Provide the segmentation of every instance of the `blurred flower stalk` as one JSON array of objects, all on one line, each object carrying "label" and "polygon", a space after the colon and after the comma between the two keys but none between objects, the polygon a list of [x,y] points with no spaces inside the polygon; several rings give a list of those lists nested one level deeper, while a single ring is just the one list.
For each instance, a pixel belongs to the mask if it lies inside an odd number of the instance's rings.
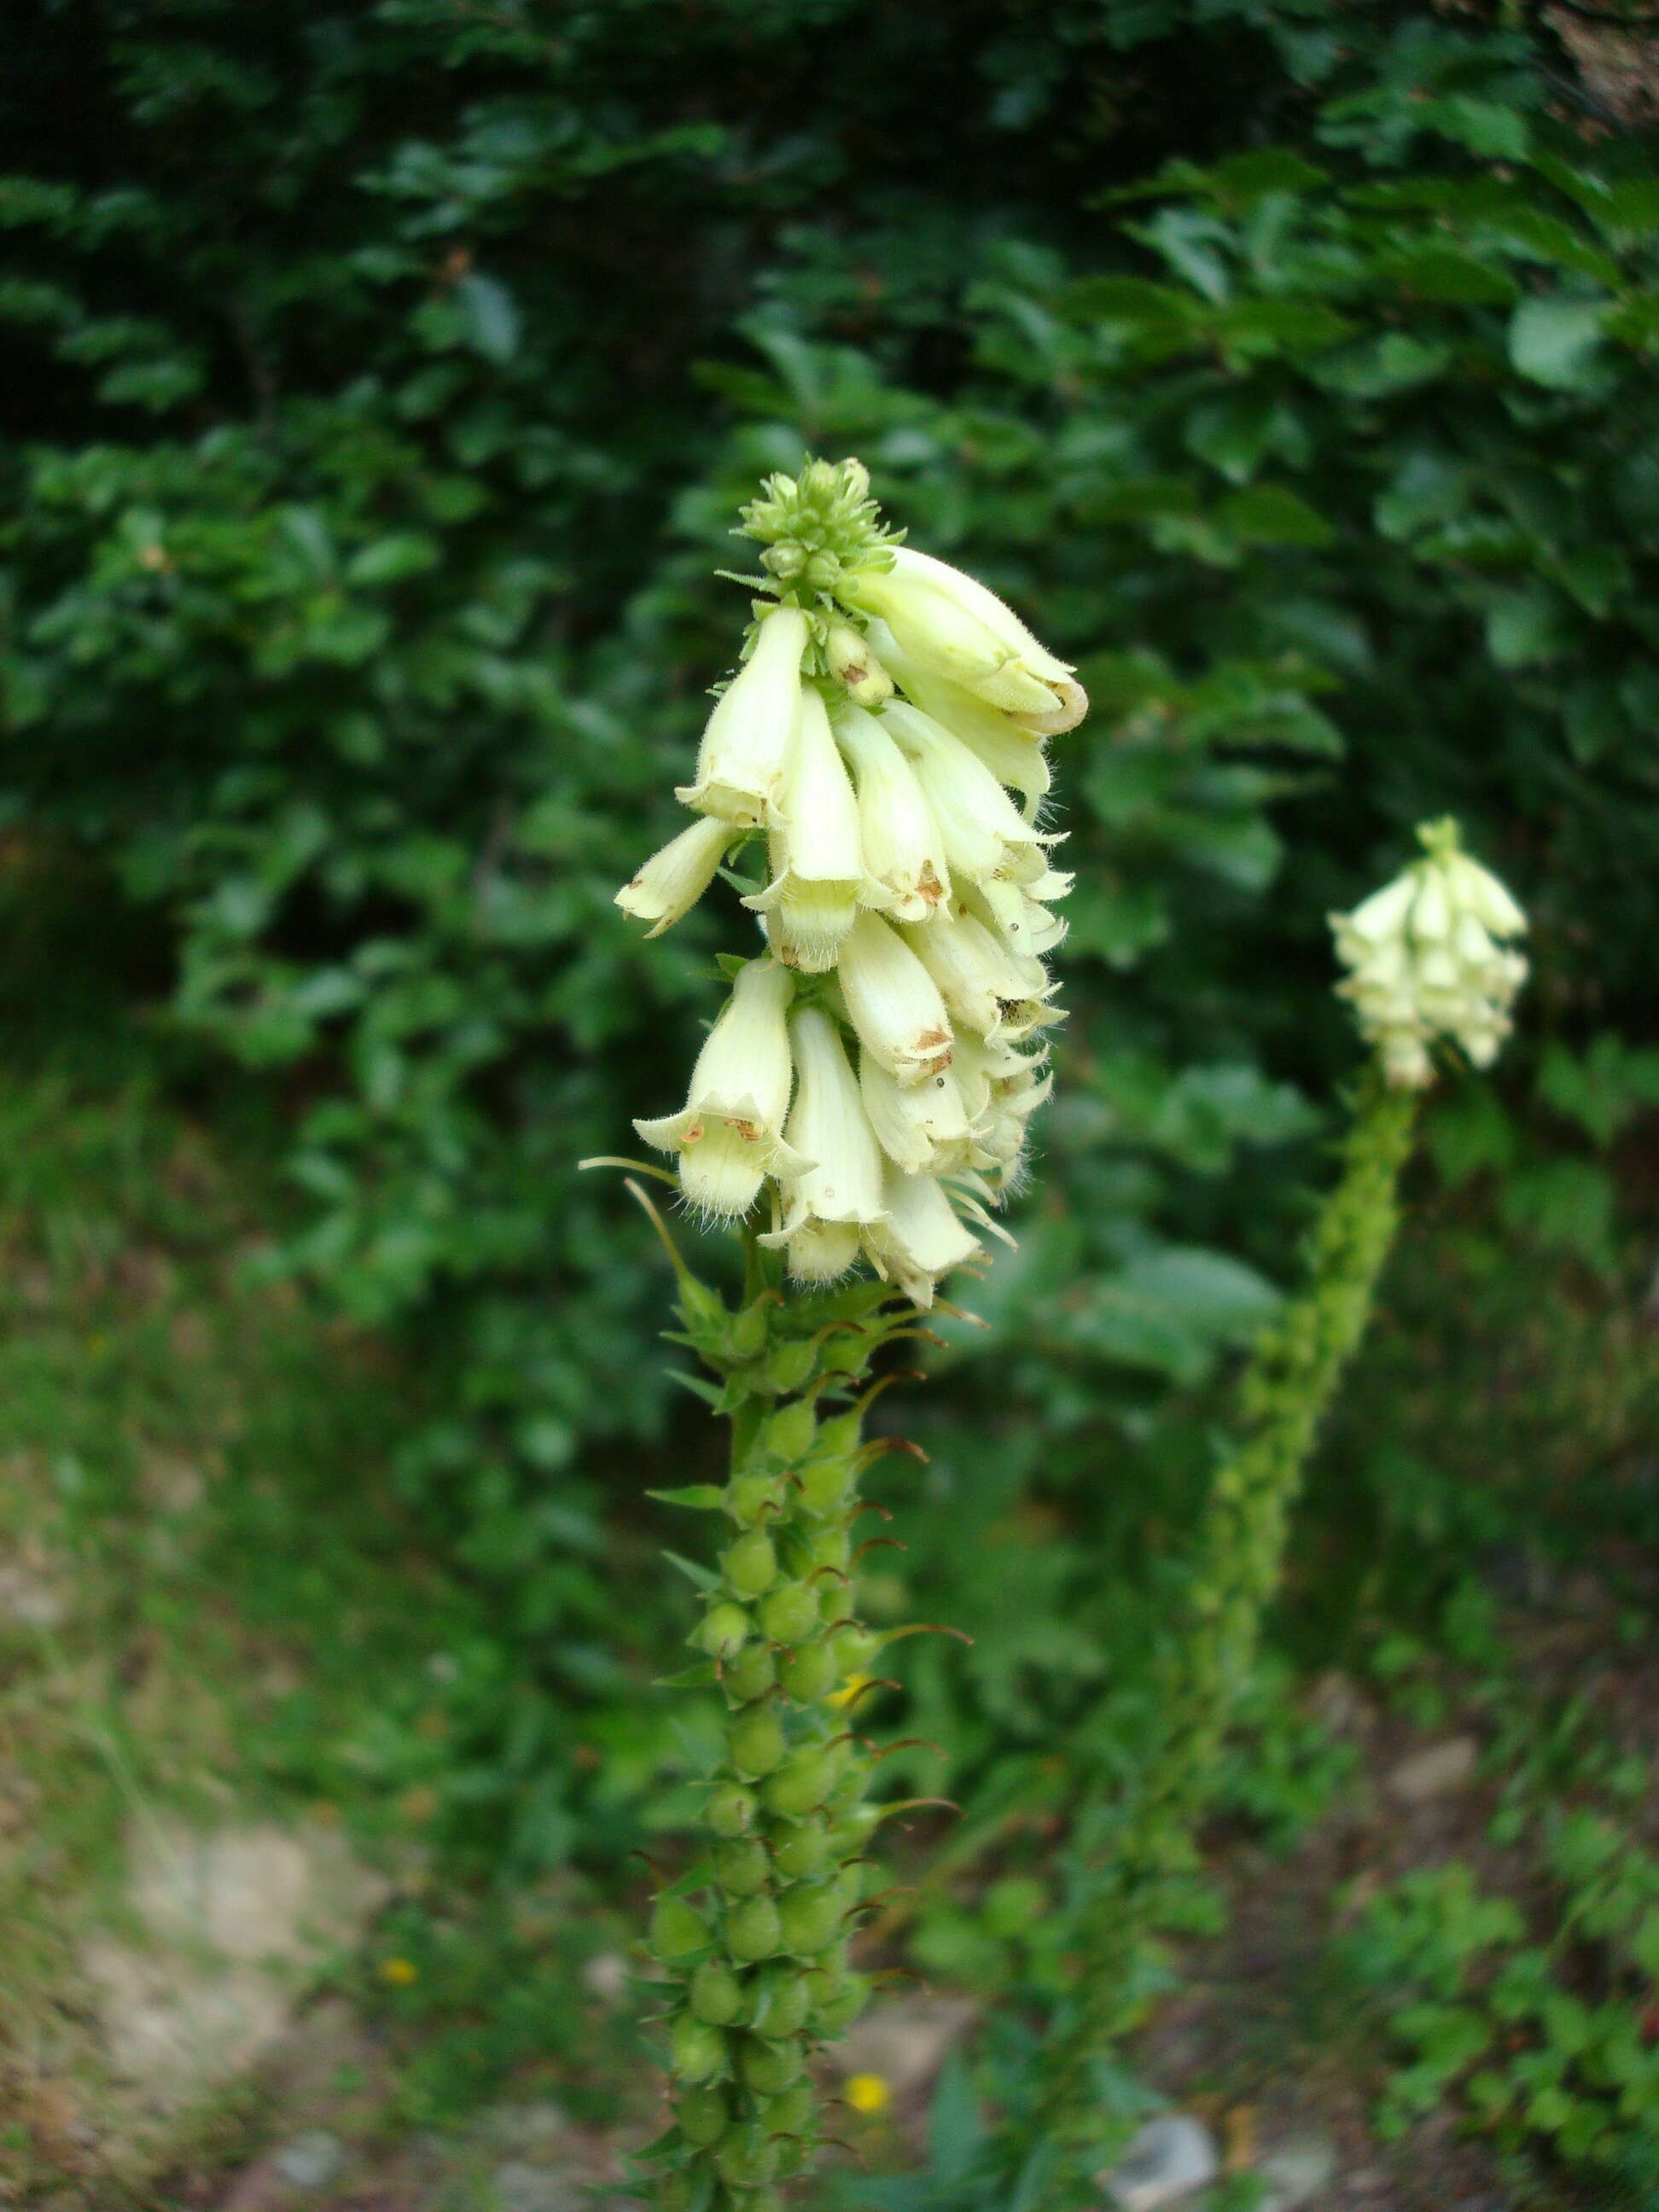
[{"label": "blurred flower stalk", "polygon": [[816,2047],[848,2026],[868,1991],[847,1954],[871,1889],[870,1837],[895,1806],[867,1802],[878,1757],[860,1730],[882,1644],[856,1616],[859,1558],[859,1473],[897,1440],[860,1441],[871,1364],[896,1337],[912,1336],[951,1271],[984,1263],[994,1214],[1021,1179],[1030,1119],[1051,1091],[1045,1034],[1063,1018],[1043,959],[1065,934],[1052,906],[1069,888],[1038,814],[1049,782],[1045,740],[1080,720],[1087,702],[1073,675],[982,585],[902,544],[880,521],[863,465],[851,459],[769,479],[741,521],[762,549],[742,665],[718,696],[680,799],[696,817],[617,893],[617,903],[660,935],[726,871],[761,941],[754,957],[725,961],[729,994],[695,1062],[683,1107],[635,1125],[700,1218],[743,1231],[745,1284],[735,1306],[690,1273],[667,1237],[679,1284],[679,1335],[716,1379],[693,1384],[733,1426],[729,1480],[658,1495],[730,1524],[714,1568],[682,1561],[704,1598],[686,1685],[716,1689],[726,1711],[720,1750],[706,1776],[704,1850],[680,1874],[659,1881],[647,1948],[665,1978],[672,2114],[646,2154],[659,2212],[775,2212],[780,2185],[810,2167],[822,2124],[810,2064]]},{"label": "blurred flower stalk", "polygon": [[1510,1011],[1527,965],[1508,945],[1527,927],[1522,910],[1498,878],[1463,853],[1457,824],[1448,818],[1419,829],[1425,856],[1348,915],[1330,917],[1346,978],[1338,986],[1371,1051],[1340,1148],[1340,1170],[1307,1238],[1304,1284],[1258,1340],[1238,1387],[1239,1443],[1214,1473],[1179,1629],[1164,1651],[1153,1748],[1127,1807],[1096,1808],[1074,1839],[1073,1920],[1079,1977],[1036,2059],[1037,2081],[996,2139],[982,2204],[1039,2201],[1056,2212],[1099,2203],[1097,2175],[1113,2043],[1143,2012],[1158,1978],[1144,1972],[1155,1930],[1176,1917],[1169,1909],[1200,1864],[1196,1837],[1230,1723],[1255,1663],[1264,1613],[1281,1588],[1288,1523],[1317,1434],[1370,1317],[1376,1285],[1400,1224],[1399,1180],[1413,1146],[1419,1095],[1435,1076],[1434,1051],[1453,1047],[1479,1068],[1490,1065],[1510,1025]]}]

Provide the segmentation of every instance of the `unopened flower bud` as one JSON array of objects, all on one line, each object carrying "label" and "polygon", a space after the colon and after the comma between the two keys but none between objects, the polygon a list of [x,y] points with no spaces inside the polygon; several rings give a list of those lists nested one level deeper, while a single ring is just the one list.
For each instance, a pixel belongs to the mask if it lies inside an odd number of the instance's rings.
[{"label": "unopened flower bud", "polygon": [[848,624],[837,623],[830,626],[825,642],[825,658],[830,674],[845,687],[853,702],[861,708],[870,708],[893,696],[894,684],[866,638]]},{"label": "unopened flower bud", "polygon": [[812,1632],[818,1622],[818,1601],[815,1594],[799,1583],[789,1583],[773,1589],[761,1603],[757,1615],[763,1632],[770,1639],[783,1645],[795,1645]]},{"label": "unopened flower bud", "polygon": [[785,1755],[786,1744],[782,1729],[776,1715],[767,1707],[744,1712],[734,1723],[728,1741],[732,1766],[744,1779],[757,1779],[773,1771]]},{"label": "unopened flower bud", "polygon": [[1055,733],[1074,727],[1087,710],[1087,698],[1075,679],[1073,668],[1046,650],[1004,601],[964,573],[907,546],[898,546],[888,567],[859,571],[843,586],[843,596],[860,609],[881,617],[903,651],[990,705],[1013,715],[1035,733]]},{"label": "unopened flower bud", "polygon": [[732,1957],[742,1964],[752,1963],[775,1955],[781,1945],[778,1909],[769,1897],[759,1896],[747,1899],[727,1914],[725,1931],[727,1948]]},{"label": "unopened flower bud", "polygon": [[727,2069],[727,2045],[724,2033],[686,2012],[675,2023],[671,2045],[672,2072],[681,2080],[694,2083],[706,2082],[722,2075]]},{"label": "unopened flower bud", "polygon": [[614,902],[626,912],[653,923],[647,938],[660,936],[697,902],[712,881],[733,833],[733,824],[719,817],[707,817],[691,824],[650,858],[629,883],[616,893]]},{"label": "unopened flower bud", "polygon": [[[718,2141],[730,2123],[730,2107],[725,2094],[720,2088],[699,2082],[683,2088],[675,2102],[675,2119],[690,2142],[705,2146]],[[709,2026],[720,2026],[726,2023],[697,2012],[697,2017]],[[735,1990],[735,1978],[731,1978]]]}]

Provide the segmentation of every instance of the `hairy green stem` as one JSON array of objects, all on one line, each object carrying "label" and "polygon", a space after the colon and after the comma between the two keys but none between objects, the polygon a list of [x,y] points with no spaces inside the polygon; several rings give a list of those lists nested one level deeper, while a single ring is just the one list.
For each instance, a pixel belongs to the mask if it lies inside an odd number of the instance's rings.
[{"label": "hairy green stem", "polygon": [[1087,2144],[1099,2106],[1094,2063],[1133,2017],[1133,1966],[1171,1880],[1194,1861],[1194,1833],[1237,1696],[1254,1664],[1263,1613],[1281,1583],[1286,1526],[1320,1424],[1368,1322],[1376,1281],[1397,1231],[1399,1176],[1412,1148],[1417,1094],[1386,1087],[1376,1068],[1367,1073],[1341,1152],[1341,1174],[1322,1206],[1309,1241],[1309,1281],[1260,1339],[1239,1386],[1244,1439],[1215,1474],[1200,1534],[1197,1564],[1182,1632],[1169,1656],[1159,1704],[1159,1738],[1126,1824],[1116,1832],[1109,1864],[1093,1872],[1077,1924],[1082,1978],[1060,2014],[1044,2052],[1028,2140],[1053,2151]]},{"label": "hairy green stem", "polygon": [[857,1285],[813,1297],[784,1296],[751,1237],[744,1305],[732,1312],[704,1285],[682,1279],[683,1337],[721,1380],[710,1401],[732,1421],[732,1449],[726,1485],[665,1494],[672,1502],[724,1515],[733,1533],[706,1583],[704,1614],[690,1641],[707,1658],[692,1677],[719,1690],[726,1711],[720,1751],[708,1780],[703,1855],[657,1896],[648,1948],[666,1975],[672,2118],[647,2154],[660,2212],[775,2212],[779,2184],[810,2166],[822,2124],[807,2065],[817,2046],[842,2032],[866,2002],[867,1985],[846,1955],[867,1887],[866,1845],[882,1814],[865,1802],[876,1764],[849,1711],[848,1682],[864,1675],[882,1641],[859,1624],[854,1607],[862,1401],[855,1395],[874,1355],[913,1316],[881,1312],[884,1285]]}]

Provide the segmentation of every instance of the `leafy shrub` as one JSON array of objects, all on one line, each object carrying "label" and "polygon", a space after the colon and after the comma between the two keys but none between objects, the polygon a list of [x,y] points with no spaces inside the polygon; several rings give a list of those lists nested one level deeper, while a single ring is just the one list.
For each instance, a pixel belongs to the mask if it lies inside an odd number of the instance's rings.
[{"label": "leafy shrub", "polygon": [[[656,1655],[615,1653],[605,1559],[632,1556],[636,1498],[671,1418],[639,1343],[660,1292],[649,1240],[572,1169],[652,1104],[665,1030],[683,1058],[714,924],[689,923],[684,960],[644,959],[609,895],[667,827],[657,810],[721,667],[707,551],[755,472],[813,447],[862,452],[899,519],[964,550],[1085,665],[1096,707],[1072,774],[1071,1038],[1040,1209],[982,1301],[991,1335],[951,1345],[953,1413],[926,1413],[938,1516],[908,1561],[984,1638],[969,1668],[927,1654],[917,1696],[954,1706],[971,1757],[1042,1737],[1139,1650],[1110,1578],[1181,1520],[1207,1461],[1204,1386],[1269,1310],[1323,1090],[1348,1050],[1328,1000],[1322,911],[1397,859],[1409,823],[1450,805],[1534,908],[1553,1104],[1589,1134],[1652,1103],[1651,1072],[1619,1038],[1639,1011],[1658,895],[1652,543],[1659,507],[1653,187],[1636,134],[1601,115],[1548,27],[1308,0],[891,10],[860,0],[478,10],[389,0],[357,12],[124,5],[31,10],[27,66],[8,91],[3,313],[22,363],[3,465],[6,817],[27,836],[92,848],[173,931],[169,1017],[280,1083],[305,1218],[285,1258],[352,1313],[404,1331],[445,1409],[402,1439],[399,1480],[495,1600],[501,1646],[479,1663],[476,1757],[450,1812],[489,1848],[550,1859],[580,1835],[572,1706],[603,1706],[642,1790],[672,1753],[656,1726],[619,1717]],[[1520,1234],[1576,1235],[1597,1173],[1562,1121],[1547,1130]],[[981,1535],[1025,1511],[1034,1536],[985,1580]]]}]

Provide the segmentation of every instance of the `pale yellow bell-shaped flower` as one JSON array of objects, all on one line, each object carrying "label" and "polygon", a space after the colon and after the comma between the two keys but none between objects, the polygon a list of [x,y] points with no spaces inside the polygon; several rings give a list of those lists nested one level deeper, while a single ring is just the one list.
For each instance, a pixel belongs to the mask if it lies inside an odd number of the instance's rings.
[{"label": "pale yellow bell-shaped flower", "polygon": [[[938,1070],[914,1085],[901,1085],[886,1066],[867,1050],[860,1054],[860,1085],[866,1113],[884,1155],[904,1172],[937,1175],[970,1165],[973,1136],[970,1119],[954,1068]],[[961,1050],[964,1039],[957,1037],[952,1051]]]},{"label": "pale yellow bell-shaped flower", "polygon": [[863,864],[871,883],[866,902],[897,921],[923,921],[950,894],[951,884],[941,834],[912,766],[878,717],[848,705],[836,711],[832,726],[855,780]]},{"label": "pale yellow bell-shaped flower", "polygon": [[952,1269],[984,1255],[984,1249],[962,1222],[940,1182],[928,1175],[907,1175],[894,1167],[885,1178],[885,1217],[866,1232],[866,1247],[879,1272],[894,1281],[916,1307],[925,1311],[932,1307],[938,1281]]},{"label": "pale yellow bell-shaped flower", "polygon": [[950,1066],[952,1030],[938,984],[896,930],[876,913],[861,912],[841,947],[836,973],[847,1012],[864,1050],[890,1072],[901,1085],[912,1085]]},{"label": "pale yellow bell-shaped flower", "polygon": [[718,700],[706,726],[700,745],[694,782],[677,788],[677,797],[691,809],[751,828],[763,823],[785,769],[802,691],[800,668],[809,635],[805,616],[796,608],[780,606],[761,618],[749,659]]},{"label": "pale yellow bell-shaped flower", "polygon": [[835,965],[839,947],[852,926],[867,885],[860,840],[858,804],[848,770],[836,746],[822,695],[810,684],[801,691],[794,734],[772,812],[768,845],[775,873],[765,889],[743,901],[745,906],[766,917],[769,941],[783,962],[809,973],[823,973]]},{"label": "pale yellow bell-shaped flower", "polygon": [[932,671],[900,649],[885,623],[872,619],[870,639],[908,701],[968,747],[1001,783],[1021,793],[1024,818],[1033,822],[1053,781],[1042,738],[1020,721]]},{"label": "pale yellow bell-shaped flower", "polygon": [[973,882],[1004,871],[1018,854],[1031,854],[1046,869],[1048,848],[1054,841],[1034,830],[998,779],[979,757],[940,724],[908,702],[895,699],[882,710],[881,726],[908,757],[938,827],[952,876]]},{"label": "pale yellow bell-shaped flower", "polygon": [[800,1281],[833,1280],[855,1264],[862,1231],[884,1215],[882,1155],[835,1022],[818,1007],[805,1007],[788,1024],[797,1082],[785,1133],[789,1145],[812,1164],[796,1176],[779,1177],[785,1214],[780,1228],[761,1238],[763,1244],[786,1248],[790,1274]]},{"label": "pale yellow bell-shaped flower", "polygon": [[792,1064],[786,1018],[793,988],[789,973],[773,957],[747,962],[736,976],[727,1004],[710,1031],[695,1064],[686,1106],[675,1115],[634,1122],[641,1138],[658,1149],[678,1154],[680,1187],[687,1200],[713,1218],[728,1219],[741,1216],[754,1203],[768,1175],[798,1178],[811,1164],[784,1140],[784,1126],[791,1094]]}]

